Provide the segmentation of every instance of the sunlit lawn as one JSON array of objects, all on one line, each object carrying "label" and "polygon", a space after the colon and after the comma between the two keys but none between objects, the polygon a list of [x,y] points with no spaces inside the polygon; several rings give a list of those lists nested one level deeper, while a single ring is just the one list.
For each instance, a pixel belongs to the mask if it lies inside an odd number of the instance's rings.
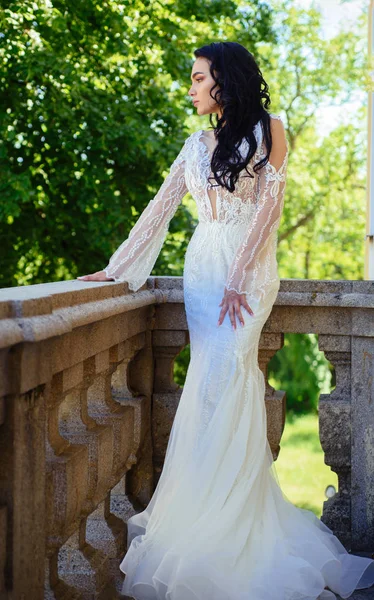
[{"label": "sunlit lawn", "polygon": [[328,485],[333,485],[337,491],[337,476],[324,462],[324,455],[318,438],[318,417],[313,415],[299,416],[293,420],[287,419],[281,442],[281,450],[275,465],[282,490],[290,501],[300,507],[311,510],[319,517],[321,516],[323,503],[326,499],[325,490]]}]

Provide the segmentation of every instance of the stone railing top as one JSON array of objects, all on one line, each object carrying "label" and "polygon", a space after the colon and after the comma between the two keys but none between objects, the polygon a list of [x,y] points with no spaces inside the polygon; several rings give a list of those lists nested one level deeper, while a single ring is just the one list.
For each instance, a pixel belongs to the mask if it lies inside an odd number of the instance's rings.
[{"label": "stone railing top", "polygon": [[370,308],[374,308],[374,280],[317,280],[295,279],[282,279],[280,289],[276,302],[277,306],[285,304],[290,305],[328,306],[343,307]]},{"label": "stone railing top", "polygon": [[[146,305],[164,303],[183,303],[183,277],[150,277],[142,289],[135,293],[129,291],[127,284],[118,282],[83,282],[76,280],[0,289],[0,347],[7,347],[23,341],[35,342],[68,332],[77,327]],[[374,280],[320,280],[282,279],[275,305],[325,307],[374,308]]]},{"label": "stone railing top", "polygon": [[[302,306],[332,306],[341,307],[374,308],[374,280],[324,280],[302,279],[282,279],[275,305]],[[168,302],[177,301],[183,301],[183,295],[180,298],[180,293],[183,294],[183,280],[181,277],[157,277],[151,278],[153,287],[165,291],[173,289],[176,292],[173,298],[168,297]]]}]

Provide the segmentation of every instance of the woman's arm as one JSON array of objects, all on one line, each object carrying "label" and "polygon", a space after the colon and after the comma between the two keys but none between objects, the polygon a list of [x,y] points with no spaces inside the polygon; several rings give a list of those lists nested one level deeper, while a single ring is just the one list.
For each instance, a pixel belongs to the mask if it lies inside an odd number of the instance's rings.
[{"label": "woman's arm", "polygon": [[130,232],[128,237],[117,249],[111,257],[108,264],[103,271],[81,278],[91,280],[95,279],[122,281],[127,281],[132,292],[138,290],[146,281],[151,272],[159,254],[167,233],[169,224],[183,198],[188,191],[185,182],[185,165],[189,136],[185,141],[181,150],[171,166],[169,173],[157,193],[144,210]]},{"label": "woman's arm", "polygon": [[[229,303],[231,309],[230,318],[233,323],[232,315],[236,312],[241,316],[239,304],[243,304],[248,311],[247,299],[256,287],[256,281],[259,264],[258,258],[260,253],[267,244],[270,234],[278,229],[283,209],[285,187],[288,158],[288,149],[284,126],[281,119],[271,119],[272,147],[268,163],[255,175],[256,195],[256,204],[254,214],[249,228],[236,253],[229,270],[225,288],[225,295],[227,299],[222,308],[220,318],[224,310],[229,310]],[[263,144],[261,153],[265,155],[265,149]],[[236,305],[233,310],[232,303]]]}]

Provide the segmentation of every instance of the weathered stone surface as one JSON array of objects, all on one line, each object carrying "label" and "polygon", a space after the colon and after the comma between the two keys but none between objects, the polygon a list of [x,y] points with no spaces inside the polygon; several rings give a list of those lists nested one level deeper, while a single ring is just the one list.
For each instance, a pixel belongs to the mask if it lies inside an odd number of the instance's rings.
[{"label": "weathered stone surface", "polygon": [[153,439],[153,461],[155,480],[157,482],[162,470],[167,446],[171,429],[178,406],[182,390],[165,393],[153,393],[152,431]]},{"label": "weathered stone surface", "polygon": [[267,371],[269,362],[276,352],[281,349],[284,343],[284,336],[282,332],[276,333],[271,333],[267,330],[271,328],[271,314],[264,326],[260,337],[258,362],[264,376],[265,386],[265,400],[267,424],[267,436],[274,460],[277,459],[280,449],[280,442],[284,429],[286,413],[286,395],[284,391],[280,390],[276,390],[269,384]]},{"label": "weathered stone surface", "polygon": [[331,396],[321,395],[319,406],[319,422],[320,442],[325,454],[325,463],[337,469],[351,466],[351,403],[343,400],[337,401],[331,399]]},{"label": "weathered stone surface", "polygon": [[[123,577],[117,568],[126,548],[126,520],[148,504],[162,468],[168,439],[182,389],[173,382],[173,364],[176,356],[189,342],[181,278],[153,277],[134,295],[124,283],[73,281],[0,290],[0,573],[0,593],[12,593],[12,600],[24,598],[56,600],[113,599],[119,596]],[[267,366],[272,356],[283,346],[283,333],[318,333],[320,348],[335,368],[336,388],[329,394],[321,395],[319,409],[320,435],[326,463],[338,474],[339,489],[336,495],[324,503],[323,520],[349,549],[374,550],[374,281],[282,280],[277,300],[260,336],[259,365],[265,377],[268,438],[275,459],[278,455],[285,417],[285,393],[272,388],[267,381]],[[374,597],[372,591],[357,591],[352,598],[359,600]],[[46,582],[43,586],[44,566]]]},{"label": "weathered stone surface", "polygon": [[7,555],[7,533],[8,535],[7,526],[7,522],[8,518],[6,506],[0,506],[0,594],[5,592],[5,571]]},{"label": "weathered stone surface", "polygon": [[286,394],[281,390],[275,390],[273,394],[265,396],[265,400],[267,419],[267,436],[274,460],[276,460],[280,451],[280,443],[284,428],[286,415]]},{"label": "weathered stone surface", "polygon": [[352,509],[352,542],[355,549],[364,550],[374,547],[374,398],[374,338],[352,336],[352,414],[351,418],[352,426],[352,489],[351,493]]}]

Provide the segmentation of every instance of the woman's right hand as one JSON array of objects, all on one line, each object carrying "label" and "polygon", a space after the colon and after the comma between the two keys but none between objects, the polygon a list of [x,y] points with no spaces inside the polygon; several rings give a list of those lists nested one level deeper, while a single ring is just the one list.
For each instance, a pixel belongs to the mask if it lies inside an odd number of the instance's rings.
[{"label": "woman's right hand", "polygon": [[108,278],[105,272],[106,271],[98,271],[98,272],[91,274],[77,277],[77,279],[85,281],[114,281],[114,279],[112,278]]}]

